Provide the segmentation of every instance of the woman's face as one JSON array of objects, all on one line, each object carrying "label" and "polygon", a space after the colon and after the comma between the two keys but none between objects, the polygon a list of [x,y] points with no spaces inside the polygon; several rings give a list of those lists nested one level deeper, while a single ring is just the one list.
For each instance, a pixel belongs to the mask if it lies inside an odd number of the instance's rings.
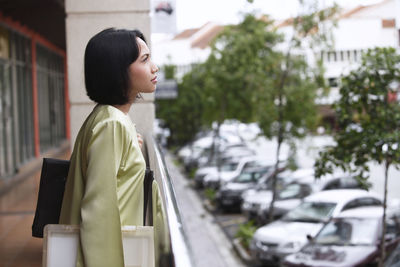
[{"label": "woman's face", "polygon": [[139,48],[140,53],[136,61],[129,66],[128,71],[130,79],[130,83],[133,94],[135,98],[138,93],[150,93],[155,91],[157,82],[157,78],[156,74],[159,68],[152,62],[149,48],[143,40],[139,38],[136,38]]}]

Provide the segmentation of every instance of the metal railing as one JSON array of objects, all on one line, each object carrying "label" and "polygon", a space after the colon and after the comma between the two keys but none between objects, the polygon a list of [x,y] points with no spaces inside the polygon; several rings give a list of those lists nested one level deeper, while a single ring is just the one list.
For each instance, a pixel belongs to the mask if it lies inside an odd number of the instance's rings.
[{"label": "metal railing", "polygon": [[[157,185],[160,198],[160,202],[165,215],[165,220],[162,220],[166,229],[165,234],[167,242],[166,247],[160,255],[158,260],[159,266],[192,267],[194,267],[192,254],[185,232],[178,207],[172,180],[169,174],[160,148],[155,140],[152,136],[146,136],[145,140],[148,165],[153,171],[155,180]],[[155,235],[157,235],[157,227],[160,228],[160,225],[156,225],[158,221],[154,217]],[[153,195],[153,200],[156,198]]]}]

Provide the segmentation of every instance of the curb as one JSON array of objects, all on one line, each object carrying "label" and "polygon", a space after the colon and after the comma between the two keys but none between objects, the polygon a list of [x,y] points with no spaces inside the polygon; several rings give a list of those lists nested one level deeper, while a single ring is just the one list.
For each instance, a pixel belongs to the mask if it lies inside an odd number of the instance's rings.
[{"label": "curb", "polygon": [[252,259],[251,257],[241,244],[239,238],[234,238],[232,244],[233,242],[233,247],[235,251],[243,262],[249,265],[250,264],[252,263]]},{"label": "curb", "polygon": [[206,198],[203,202],[203,206],[207,211],[211,213],[211,214],[215,212],[216,210],[215,206],[207,199]]}]

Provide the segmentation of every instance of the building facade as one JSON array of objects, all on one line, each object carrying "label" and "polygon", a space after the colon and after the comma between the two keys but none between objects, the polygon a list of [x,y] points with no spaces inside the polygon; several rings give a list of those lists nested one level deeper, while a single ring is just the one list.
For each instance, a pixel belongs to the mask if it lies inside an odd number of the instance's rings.
[{"label": "building facade", "polygon": [[[66,50],[56,44],[55,38],[47,38],[44,31],[40,32],[16,19],[15,13],[7,14],[7,7],[12,8],[6,5],[1,9],[0,18],[0,178],[5,179],[13,176],[19,169],[51,148],[59,146],[69,138],[68,95],[66,68]],[[27,23],[30,18],[26,18]]]},{"label": "building facade", "polygon": [[[150,42],[150,1],[135,0],[131,1],[119,0],[112,3],[106,0],[81,1],[77,0],[42,0],[38,1],[20,0],[4,0],[0,7],[0,190],[2,182],[10,180],[34,161],[38,167],[42,157],[48,152],[63,146],[71,147],[83,121],[95,105],[86,95],[84,84],[83,57],[86,44],[93,35],[106,28],[111,27],[133,29],[140,29]],[[143,99],[136,102],[131,110],[130,115],[140,133],[145,136],[151,134],[154,117],[154,94],[146,94]]]}]

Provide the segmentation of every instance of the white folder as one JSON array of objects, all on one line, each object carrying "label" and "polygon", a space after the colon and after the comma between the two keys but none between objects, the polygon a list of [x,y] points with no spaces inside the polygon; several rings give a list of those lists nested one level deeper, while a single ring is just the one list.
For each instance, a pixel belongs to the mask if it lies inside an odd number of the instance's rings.
[{"label": "white folder", "polygon": [[[77,248],[79,232],[79,226],[54,224],[45,225],[44,231],[43,254],[42,267],[75,267],[77,254]],[[154,254],[154,232],[152,226],[123,226],[122,230],[124,257],[125,267],[155,267]]]}]

